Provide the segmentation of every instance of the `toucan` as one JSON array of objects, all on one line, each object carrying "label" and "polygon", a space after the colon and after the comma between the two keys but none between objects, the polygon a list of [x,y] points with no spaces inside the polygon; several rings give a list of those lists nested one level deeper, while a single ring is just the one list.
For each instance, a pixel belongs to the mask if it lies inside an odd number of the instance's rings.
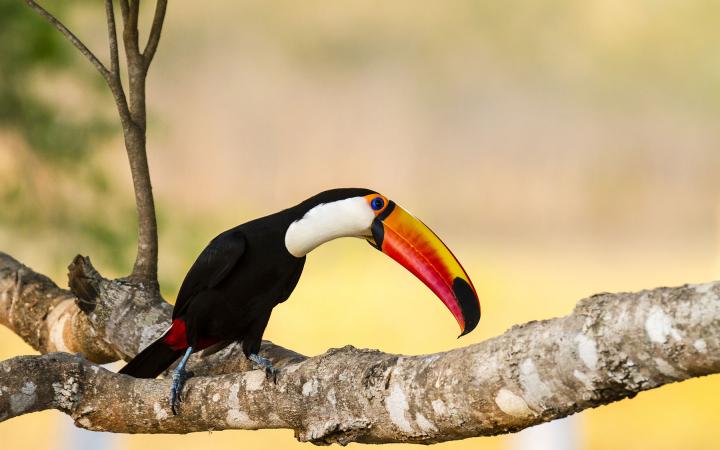
[{"label": "toucan", "polygon": [[480,320],[480,303],[474,287],[466,272],[450,250],[426,225],[391,200],[372,190],[360,188],[342,188],[324,191],[290,208],[237,226],[219,234],[202,251],[186,275],[177,296],[170,328],[119,371],[138,378],[155,378],[182,357],[174,372],[170,398],[171,409],[175,414],[180,391],[188,375],[185,365],[191,353],[205,349],[214,349],[241,340],[243,353],[255,365],[266,370],[268,376],[276,376],[276,371],[269,360],[258,355],[262,337],[274,307],[288,299],[298,282],[308,253],[323,243],[342,237],[358,237],[366,240],[374,247],[397,261],[429,287],[453,314],[461,329],[460,337],[473,330]]}]

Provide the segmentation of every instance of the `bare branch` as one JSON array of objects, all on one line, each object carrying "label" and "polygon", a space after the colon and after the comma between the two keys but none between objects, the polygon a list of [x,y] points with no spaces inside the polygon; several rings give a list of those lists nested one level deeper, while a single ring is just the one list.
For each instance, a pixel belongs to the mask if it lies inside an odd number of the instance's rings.
[{"label": "bare branch", "polygon": [[113,95],[123,127],[128,126],[131,122],[131,118],[129,108],[120,77],[119,54],[116,26],[113,3],[112,0],[105,0],[107,26],[111,65],[110,74],[108,81],[108,85]]},{"label": "bare branch", "polygon": [[276,384],[268,381],[260,371],[194,378],[188,381],[179,416],[173,417],[167,405],[168,380],[142,380],[107,372],[75,356],[56,354],[37,357],[19,357],[0,363],[0,391],[12,394],[0,396],[0,417],[9,418],[32,411],[53,408],[69,413],[79,426],[95,430],[136,433],[183,433],[205,430],[277,428],[292,428],[299,440],[317,443],[366,443],[411,442],[428,443],[512,432],[589,408],[607,404],[668,383],[720,372],[720,282],[701,285],[658,289],[635,293],[603,294],[581,301],[570,316],[516,326],[502,335],[479,344],[434,355],[402,356],[345,347],[283,367]]},{"label": "bare branch", "polygon": [[113,3],[113,0],[105,0],[106,14],[108,33],[111,66],[110,71],[112,75],[119,77],[119,56],[117,38],[116,26]]},{"label": "bare branch", "polygon": [[[26,0],[27,4],[44,17],[68,39],[97,69],[106,81],[113,95],[121,121],[133,182],[138,218],[138,252],[130,279],[154,290],[158,291],[157,272],[158,240],[155,210],[146,151],[146,120],[145,87],[148,64],[145,57],[139,51],[138,28],[139,0],[119,0],[124,23],[123,40],[127,57],[129,103],[120,79],[116,28],[112,0],[105,0],[111,65],[110,71],[98,59],[80,40],[57,19],[34,0]],[[157,24],[156,35],[153,39],[159,40],[161,21]],[[153,41],[152,54],[156,51],[157,42]],[[166,4],[162,5],[163,18]]]},{"label": "bare branch", "polygon": [[125,12],[125,7],[120,4],[123,12],[124,28],[123,34],[125,49],[129,62],[140,57],[138,24],[139,8],[139,4],[140,0],[129,0],[127,14]]},{"label": "bare branch", "polygon": [[45,9],[33,0],[26,0],[26,3],[33,9],[41,15],[54,27],[58,30],[84,55],[109,83],[110,72],[100,60],[94,55],[92,51],[88,49],[86,45],[60,21]]},{"label": "bare branch", "polygon": [[119,0],[119,2],[121,10],[121,14],[124,22],[128,20],[129,11],[129,7],[128,0]]},{"label": "bare branch", "polygon": [[[92,266],[88,258],[77,256],[70,265],[69,282],[73,292],[62,289],[46,277],[33,271],[10,256],[0,252],[0,324],[5,325],[41,353],[56,351],[80,352],[94,362],[103,363],[132,357],[162,334],[170,324],[172,306],[163,300],[155,290],[144,290],[135,284],[103,278]],[[199,374],[227,373],[250,368],[241,352],[240,345],[232,345],[226,349],[206,358],[196,370]],[[303,356],[263,340],[261,355],[276,361],[296,362],[302,360]],[[199,358],[194,355],[190,362],[193,366]]]},{"label": "bare branch", "polygon": [[127,58],[129,110],[130,120],[122,122],[126,148],[132,176],[138,220],[138,249],[132,273],[129,278],[133,281],[145,284],[148,287],[158,291],[157,272],[158,246],[157,223],[146,149],[146,97],[145,93],[148,65],[144,56],[140,53],[138,25],[139,0],[120,0],[121,10],[123,17],[123,42]]},{"label": "bare branch", "polygon": [[145,61],[146,68],[148,68],[154,57],[159,42],[167,7],[167,0],[157,0],[154,18],[146,47],[143,53]]}]

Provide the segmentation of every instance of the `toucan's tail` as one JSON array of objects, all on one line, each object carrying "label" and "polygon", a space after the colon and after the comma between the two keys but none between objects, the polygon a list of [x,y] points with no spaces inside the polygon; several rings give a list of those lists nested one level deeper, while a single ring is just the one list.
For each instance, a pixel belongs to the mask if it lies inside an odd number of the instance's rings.
[{"label": "toucan's tail", "polygon": [[163,342],[164,336],[154,342],[137,355],[120,370],[119,373],[130,375],[137,378],[155,378],[165,370],[178,358],[182,355],[183,350],[173,350],[167,343]]}]

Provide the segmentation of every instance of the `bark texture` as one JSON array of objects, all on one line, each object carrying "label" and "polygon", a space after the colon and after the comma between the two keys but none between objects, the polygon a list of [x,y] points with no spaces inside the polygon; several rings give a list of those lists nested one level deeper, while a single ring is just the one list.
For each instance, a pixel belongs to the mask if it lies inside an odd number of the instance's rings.
[{"label": "bark texture", "polygon": [[[570,316],[516,326],[499,336],[471,346],[433,355],[402,356],[348,346],[308,358],[265,341],[262,352],[282,368],[276,384],[266,379],[263,372],[249,369],[236,345],[202,359],[195,356],[191,364],[197,376],[188,381],[178,417],[171,414],[167,401],[170,380],[143,380],[108,372],[80,355],[61,353],[17,357],[0,363],[0,420],[36,411],[55,408],[72,416],[80,428],[129,433],[184,433],[196,431],[230,429],[293,428],[299,440],[322,444],[413,442],[428,443],[511,432],[597,406],[607,404],[668,383],[720,372],[720,282],[628,293],[600,294],[580,301]],[[103,279],[84,258],[77,257],[71,266],[72,294],[6,255],[0,253],[0,320],[43,353],[61,349],[104,348],[102,355],[132,356],[166,327],[171,307],[155,295],[140,298],[132,285]]]}]

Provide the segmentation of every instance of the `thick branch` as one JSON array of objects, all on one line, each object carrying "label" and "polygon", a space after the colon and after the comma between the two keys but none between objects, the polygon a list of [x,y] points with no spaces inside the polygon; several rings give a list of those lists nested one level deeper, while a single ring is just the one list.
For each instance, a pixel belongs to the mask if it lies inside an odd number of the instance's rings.
[{"label": "thick branch", "polygon": [[168,380],[140,380],[104,371],[75,356],[53,354],[40,357],[19,357],[0,363],[0,391],[11,395],[0,396],[0,414],[9,417],[52,407],[70,414],[79,426],[97,430],[137,433],[182,433],[200,430],[278,428],[294,428],[298,439],[317,443],[346,442],[437,442],[476,436],[506,433],[629,397],[661,385],[720,371],[720,283],[617,294],[601,294],[581,301],[570,316],[516,326],[500,336],[472,346],[438,354],[407,357],[345,347],[285,367],[274,385],[259,371],[190,379],[179,416],[173,417],[167,406]]},{"label": "thick branch", "polygon": [[76,305],[76,297],[68,291],[59,288],[48,278],[31,270],[8,255],[0,252],[0,323],[12,330],[38,351],[42,353],[57,351],[80,352],[97,362],[103,363],[118,359],[118,353],[103,340],[99,338],[88,318]]},{"label": "thick branch", "polygon": [[[80,352],[93,362],[104,363],[123,358],[129,359],[161,335],[169,327],[172,306],[164,301],[155,290],[145,290],[133,283],[103,278],[92,266],[88,258],[77,256],[70,266],[69,283],[73,292],[62,289],[46,277],[25,266],[10,256],[0,252],[0,323],[8,327],[41,353],[56,351]],[[234,344],[222,351],[205,358],[200,366],[193,369],[199,374],[217,374],[249,369],[239,345]],[[275,361],[297,362],[304,357],[264,340],[261,354]],[[190,366],[195,366],[199,356],[193,356]]]}]

